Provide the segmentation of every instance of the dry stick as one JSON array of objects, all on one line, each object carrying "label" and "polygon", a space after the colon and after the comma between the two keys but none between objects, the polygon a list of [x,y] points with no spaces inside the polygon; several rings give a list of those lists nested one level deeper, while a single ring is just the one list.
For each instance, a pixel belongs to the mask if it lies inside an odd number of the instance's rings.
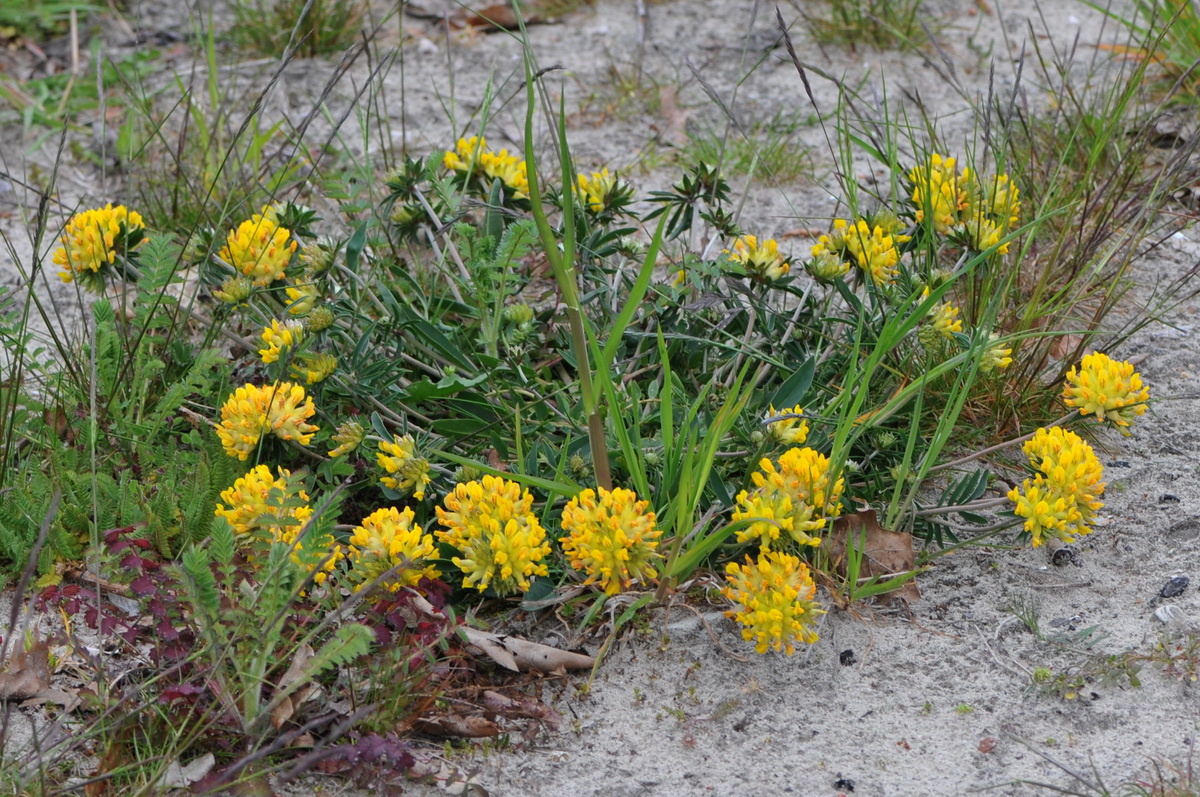
[{"label": "dry stick", "polygon": [[[927,471],[927,475],[933,473],[962,465],[1000,450],[1028,441],[1036,435],[1036,431],[1026,435],[994,445],[956,460],[933,467]],[[1058,426],[1072,419],[1079,414],[1079,410],[1071,410],[1073,411],[1048,425],[1047,427]]]}]

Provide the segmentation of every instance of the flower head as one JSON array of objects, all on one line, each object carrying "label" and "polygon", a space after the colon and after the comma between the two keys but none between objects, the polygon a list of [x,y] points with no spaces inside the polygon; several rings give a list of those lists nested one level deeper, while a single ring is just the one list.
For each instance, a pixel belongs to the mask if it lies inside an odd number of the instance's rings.
[{"label": "flower head", "polygon": [[762,553],[755,562],[747,557],[744,565],[729,563],[726,569],[728,584],[722,593],[739,607],[725,613],[742,625],[743,639],[756,641],[756,651],[762,655],[772,648],[790,655],[794,653],[794,640],[800,640],[812,645],[818,636],[811,626],[818,616],[824,613],[815,602],[815,587],[808,568],[799,558],[782,552],[771,551]]},{"label": "flower head", "polygon": [[277,469],[277,475],[273,476],[268,465],[258,465],[236,481],[233,486],[223,491],[215,512],[216,516],[225,518],[237,536],[259,535],[271,539],[280,527],[287,525],[302,526],[314,512],[308,504],[309,495],[295,484],[290,471],[281,467]]},{"label": "flower head", "polygon": [[271,206],[265,206],[260,214],[256,214],[228,234],[226,246],[220,251],[220,257],[237,271],[250,278],[255,286],[265,286],[284,277],[285,271],[298,247],[289,230],[278,225],[276,213]]},{"label": "flower head", "polygon": [[[975,251],[982,252],[1000,244],[1002,230],[995,222],[982,215],[974,215],[962,224],[962,236],[965,244]],[[997,254],[1007,254],[1009,250],[1009,243],[1005,242],[996,249]]]},{"label": "flower head", "polygon": [[306,353],[300,355],[291,367],[293,376],[304,379],[307,384],[312,385],[321,382],[330,376],[337,369],[338,361],[335,356],[327,353]]},{"label": "flower head", "polygon": [[948,303],[941,303],[930,313],[930,323],[933,329],[941,336],[947,338],[952,338],[954,333],[962,333],[962,321],[958,317],[961,309]]},{"label": "flower head", "polygon": [[1072,367],[1068,372],[1064,386],[1063,398],[1068,407],[1078,408],[1082,415],[1094,414],[1102,421],[1110,419],[1126,436],[1132,419],[1145,413],[1145,404],[1149,399],[1149,392],[1131,363],[1124,361],[1114,361],[1104,354],[1098,352],[1084,356],[1079,368]]},{"label": "flower head", "polygon": [[350,420],[340,425],[332,436],[332,440],[338,444],[328,453],[331,458],[343,456],[357,448],[365,438],[366,430],[358,421]]},{"label": "flower head", "polygon": [[883,286],[893,281],[897,273],[900,254],[897,246],[910,240],[910,236],[899,234],[889,222],[887,229],[881,224],[872,225],[860,218],[852,225],[846,219],[834,219],[832,234],[821,236],[811,250],[815,262],[819,260],[831,274],[837,270],[833,264],[849,257],[873,284]]},{"label": "flower head", "polygon": [[417,455],[415,441],[411,435],[394,436],[391,442],[381,440],[376,458],[378,465],[388,474],[380,478],[381,484],[400,493],[410,491],[418,501],[424,500],[425,489],[431,481],[429,474],[430,466],[428,460]]},{"label": "flower head", "polygon": [[1006,368],[1012,363],[1012,348],[1004,346],[997,333],[990,333],[988,346],[984,350],[981,357],[979,366],[980,370],[985,373]]},{"label": "flower head", "polygon": [[944,233],[956,224],[968,202],[968,189],[972,182],[969,168],[964,168],[961,173],[956,173],[956,160],[952,158],[943,158],[939,153],[932,153],[926,165],[914,167],[908,175],[913,187],[911,198],[917,222],[925,222],[928,218],[936,231]]},{"label": "flower head", "polygon": [[488,186],[497,177],[511,191],[514,198],[527,198],[529,188],[527,164],[514,155],[510,155],[506,148],[497,153],[488,149],[485,138],[473,135],[470,139],[459,139],[455,150],[446,152],[442,162],[445,167],[470,177],[482,177]]},{"label": "flower head", "polygon": [[768,419],[787,416],[768,423],[768,432],[773,439],[781,443],[794,446],[803,444],[807,438],[809,430],[807,422],[802,418],[804,409],[799,405],[777,412],[772,404],[768,411]]},{"label": "flower head", "polygon": [[742,235],[735,239],[732,250],[724,250],[731,260],[741,265],[749,276],[758,281],[772,281],[784,276],[790,271],[790,266],[779,253],[775,239],[766,239],[761,244],[754,235]]},{"label": "flower head", "polygon": [[400,568],[386,584],[392,592],[403,586],[414,586],[424,577],[435,578],[441,576],[435,565],[428,561],[436,555],[433,537],[414,522],[414,511],[408,507],[400,511],[393,507],[386,507],[375,511],[353,530],[349,540],[348,560],[352,580],[357,582],[357,590],[396,567]]},{"label": "flower head", "polygon": [[482,480],[459,484],[444,499],[446,509],[436,508],[438,521],[445,529],[437,531],[437,538],[459,550],[463,554],[451,560],[464,574],[463,586],[485,590],[490,586],[500,597],[529,588],[531,575],[548,575],[547,565],[541,561],[551,552],[543,529],[531,511],[533,499],[528,491],[522,491],[518,483],[486,474]]},{"label": "flower head", "polygon": [[313,308],[321,292],[315,283],[305,283],[295,286],[288,286],[285,291],[288,301],[287,312],[291,315],[307,315]]},{"label": "flower head", "polygon": [[304,388],[289,382],[260,387],[248,383],[234,392],[222,407],[222,420],[216,429],[227,454],[245,461],[255,449],[264,433],[269,433],[284,440],[294,440],[302,445],[308,445],[318,428],[306,422],[316,413],[311,397],[306,398]]},{"label": "flower head", "polygon": [[751,479],[755,487],[753,491],[742,491],[737,498],[738,507],[732,515],[734,521],[751,520],[750,526],[736,533],[739,542],[758,541],[761,549],[768,550],[781,538],[797,545],[816,546],[820,540],[812,534],[826,527],[828,519],[839,517],[841,511],[840,496],[845,483],[841,477],[831,483],[828,458],[812,449],[793,447],[780,457],[778,469],[770,459],[764,458],[760,463],[761,471],[752,474]]},{"label": "flower head", "polygon": [[269,327],[264,327],[261,337],[264,347],[258,351],[264,364],[275,363],[302,342],[304,333],[304,326],[302,322],[297,320],[287,321],[282,324],[277,320],[273,319]]},{"label": "flower head", "polygon": [[141,216],[122,205],[115,208],[109,203],[103,208],[87,210],[77,214],[69,220],[60,239],[61,246],[53,253],[53,263],[63,268],[59,275],[65,284],[78,279],[86,289],[98,292],[103,288],[103,271],[113,264],[118,256],[125,256],[143,241],[144,222]]},{"label": "flower head", "polygon": [[240,275],[226,278],[220,288],[213,290],[213,296],[223,303],[236,305],[245,303],[252,295],[254,287],[249,279]]},{"label": "flower head", "polygon": [[601,487],[596,491],[587,488],[568,503],[562,513],[562,529],[569,534],[559,539],[572,567],[587,574],[587,584],[599,582],[607,594],[614,595],[630,586],[633,581],[654,578],[657,574],[653,563],[662,556],[655,550],[661,531],[655,527],[655,513],[648,511],[649,501],[638,501],[635,492],[617,487],[611,492]]},{"label": "flower head", "polygon": [[[805,265],[806,271],[818,282],[830,284],[845,276],[850,271],[850,263],[833,252],[823,250],[809,260]],[[821,236],[827,239],[829,236]]]},{"label": "flower head", "polygon": [[1102,466],[1090,446],[1075,434],[1059,427],[1039,429],[1023,448],[1032,466],[1037,472],[1033,479],[1026,479],[1021,488],[1014,488],[1007,495],[1016,505],[1015,514],[1026,519],[1025,530],[1031,533],[1034,547],[1041,545],[1044,536],[1052,535],[1068,543],[1074,541],[1074,534],[1090,534],[1089,524],[1102,504],[1099,499],[1106,486],[1101,482]]},{"label": "flower head", "polygon": [[604,168],[601,172],[594,172],[589,176],[578,174],[576,189],[581,200],[591,212],[598,214],[611,210],[615,210],[628,203],[632,196],[632,188],[617,176],[610,174],[608,169]]}]

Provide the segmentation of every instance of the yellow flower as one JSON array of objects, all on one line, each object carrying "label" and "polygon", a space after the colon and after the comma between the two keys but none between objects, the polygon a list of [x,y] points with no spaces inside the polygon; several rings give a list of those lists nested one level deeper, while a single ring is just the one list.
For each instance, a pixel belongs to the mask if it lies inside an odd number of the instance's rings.
[{"label": "yellow flower", "polygon": [[593,213],[601,213],[608,208],[610,199],[618,184],[618,177],[610,174],[608,168],[603,168],[600,173],[593,172],[589,178],[583,174],[577,174],[577,191],[582,200]]},{"label": "yellow flower", "polygon": [[253,293],[253,286],[248,278],[239,275],[226,279],[220,288],[213,290],[213,296],[222,302],[235,305],[245,303]]},{"label": "yellow flower", "polygon": [[272,319],[270,327],[264,327],[261,337],[264,347],[258,351],[264,364],[268,364],[276,362],[290,350],[297,346],[302,342],[304,331],[303,323],[295,320],[280,324],[278,320]]},{"label": "yellow flower", "polygon": [[766,550],[786,532],[791,541],[799,545],[816,546],[821,540],[811,534],[825,528],[828,520],[839,516],[841,511],[840,497],[845,481],[840,477],[831,485],[828,458],[810,448],[793,447],[779,457],[779,468],[768,457],[760,461],[761,471],[752,474],[751,479],[755,488],[753,492],[743,490],[737,497],[738,508],[732,515],[733,521],[758,519],[736,534],[739,542],[758,540],[761,549]]},{"label": "yellow flower", "polygon": [[[972,249],[979,252],[983,252],[1000,243],[1002,231],[996,223],[981,215],[976,215],[964,223],[962,227],[964,236]],[[1009,241],[997,247],[996,254],[1007,254],[1009,250]]]},{"label": "yellow flower", "polygon": [[291,315],[306,315],[312,310],[320,294],[318,287],[315,283],[306,283],[296,286],[288,286],[285,291],[288,301],[287,312]]},{"label": "yellow flower", "polygon": [[954,333],[962,331],[962,321],[958,317],[960,309],[948,303],[941,303],[931,313],[931,324],[938,334],[946,338],[952,338]]},{"label": "yellow flower", "polygon": [[444,498],[446,509],[436,508],[438,522],[446,528],[437,532],[438,539],[457,549],[464,555],[451,560],[464,574],[463,586],[485,590],[490,586],[500,597],[529,588],[532,575],[547,576],[548,568],[542,561],[550,552],[545,533],[531,509],[533,500],[528,490],[523,492],[518,483],[485,474],[482,480],[456,485],[455,490]]},{"label": "yellow flower", "polygon": [[959,220],[960,212],[967,207],[968,189],[972,182],[969,169],[964,168],[960,174],[956,174],[956,160],[952,158],[943,159],[939,153],[932,153],[927,165],[914,167],[908,176],[913,186],[912,200],[917,221],[922,223],[929,217],[936,232],[946,233]]},{"label": "yellow flower", "polygon": [[216,516],[225,518],[237,536],[249,536],[257,532],[269,540],[276,534],[275,530],[291,521],[292,525],[302,526],[314,512],[308,504],[309,496],[304,490],[292,490],[291,472],[283,467],[277,468],[277,476],[272,476],[270,468],[265,465],[258,465],[236,481],[233,486],[222,492],[215,512]]},{"label": "yellow flower", "polygon": [[1149,389],[1143,386],[1140,374],[1136,373],[1132,364],[1126,361],[1114,361],[1104,354],[1097,352],[1084,356],[1078,372],[1074,366],[1068,372],[1064,386],[1063,398],[1068,407],[1078,408],[1082,415],[1094,414],[1102,421],[1111,420],[1126,436],[1132,419],[1145,413],[1145,404],[1149,399]]},{"label": "yellow flower", "polygon": [[900,254],[896,246],[909,240],[910,236],[886,233],[881,226],[872,227],[863,219],[858,219],[854,226],[849,226],[847,220],[837,219],[834,223],[836,234],[841,241],[846,252],[850,254],[860,269],[871,282],[878,286],[890,284],[895,278],[898,272],[898,265]]},{"label": "yellow flower", "polygon": [[482,176],[488,185],[498,177],[513,193],[514,198],[527,198],[529,189],[527,164],[503,148],[498,154],[488,149],[485,138],[474,136],[469,139],[459,138],[455,151],[447,151],[443,159],[443,163],[445,167],[470,176]]},{"label": "yellow flower", "polygon": [[762,655],[772,648],[790,655],[794,653],[793,641],[798,640],[811,644],[819,638],[811,626],[818,616],[824,612],[815,601],[815,587],[808,568],[799,558],[785,553],[772,551],[763,553],[755,562],[748,557],[744,566],[732,562],[725,567],[729,583],[721,592],[739,607],[725,613],[742,625],[743,639],[756,641],[756,651]]},{"label": "yellow flower", "polygon": [[304,387],[284,382],[268,386],[260,387],[248,383],[234,392],[222,407],[222,420],[216,430],[227,454],[244,462],[255,449],[265,431],[285,440],[294,440],[303,445],[308,445],[318,428],[305,422],[315,414],[315,407],[310,396],[306,399]]},{"label": "yellow flower", "polygon": [[[814,250],[821,246],[822,251],[818,252],[814,257],[805,264],[806,271],[817,281],[829,284],[845,276],[850,270],[850,263],[833,252],[824,250],[824,243],[813,246]],[[822,236],[824,240],[828,241],[828,236]]]},{"label": "yellow flower", "polygon": [[413,496],[419,501],[424,499],[425,489],[431,481],[429,474],[430,465],[427,459],[417,456],[415,442],[411,435],[397,436],[393,435],[393,441],[380,441],[376,457],[378,465],[388,473],[379,479],[383,485],[399,492],[412,491]]},{"label": "yellow flower", "polygon": [[802,418],[803,410],[800,405],[777,412],[773,405],[769,405],[768,419],[777,417],[781,415],[790,416],[768,424],[768,432],[774,440],[789,445],[799,445],[804,443],[810,430],[806,421]]},{"label": "yellow flower", "polygon": [[336,357],[327,353],[306,353],[299,356],[299,363],[293,363],[291,367],[292,373],[295,377],[304,379],[307,384],[312,385],[321,382],[333,373],[337,369],[338,361]]},{"label": "yellow flower", "polygon": [[328,453],[331,458],[337,458],[357,449],[365,438],[366,431],[360,422],[351,420],[340,425],[332,437],[333,441],[338,444]]},{"label": "yellow flower", "polygon": [[354,529],[349,539],[349,561],[351,578],[357,583],[356,591],[394,568],[401,568],[386,581],[387,589],[395,591],[404,586],[415,586],[423,577],[438,578],[440,573],[432,562],[427,562],[436,555],[433,537],[424,533],[422,528],[414,523],[414,512],[409,508],[399,511],[392,506],[376,510]]},{"label": "yellow flower", "polygon": [[655,527],[655,513],[648,511],[649,501],[638,501],[634,491],[619,488],[609,491],[601,487],[596,491],[587,488],[568,503],[562,513],[562,528],[569,535],[561,538],[564,553],[575,570],[587,572],[587,584],[599,582],[607,595],[614,595],[630,586],[633,581],[654,578],[657,574],[653,562],[662,557],[656,550],[661,531]]},{"label": "yellow flower", "polygon": [[226,246],[220,252],[219,257],[242,274],[251,278],[255,286],[265,286],[284,277],[285,271],[298,247],[289,230],[278,226],[274,209],[267,205],[260,214],[256,214],[228,234]]},{"label": "yellow flower", "polygon": [[87,289],[99,292],[102,288],[101,270],[114,263],[118,255],[124,255],[142,242],[141,233],[144,229],[143,218],[136,212],[130,212],[123,204],[115,208],[109,203],[103,208],[87,210],[77,214],[69,220],[60,239],[61,246],[53,253],[53,263],[63,268],[59,275],[65,284],[78,278]]},{"label": "yellow flower", "polygon": [[1090,446],[1075,434],[1059,427],[1039,429],[1023,448],[1031,464],[1038,472],[1033,480],[1026,479],[1021,488],[1014,488],[1007,495],[1016,505],[1015,514],[1026,519],[1025,530],[1031,533],[1034,547],[1041,545],[1043,536],[1050,534],[1068,543],[1074,541],[1074,535],[1091,533],[1088,525],[1102,504],[1099,499],[1106,486],[1101,482],[1102,466]]},{"label": "yellow flower", "polygon": [[1000,336],[996,333],[989,333],[989,344],[982,354],[979,367],[982,372],[986,373],[995,370],[1002,370],[1008,367],[1013,361],[1011,356],[1012,349],[1003,345],[1000,341]]},{"label": "yellow flower", "polygon": [[769,281],[779,279],[789,272],[790,266],[779,253],[776,241],[768,238],[760,245],[757,238],[752,235],[742,235],[735,239],[732,251],[727,249],[723,252],[728,255],[731,261],[741,264],[749,276],[758,281]]},{"label": "yellow flower", "polygon": [[1018,187],[1012,183],[1007,175],[996,175],[984,196],[984,206],[981,210],[992,220],[997,224],[1010,230],[1018,226],[1021,207]]}]

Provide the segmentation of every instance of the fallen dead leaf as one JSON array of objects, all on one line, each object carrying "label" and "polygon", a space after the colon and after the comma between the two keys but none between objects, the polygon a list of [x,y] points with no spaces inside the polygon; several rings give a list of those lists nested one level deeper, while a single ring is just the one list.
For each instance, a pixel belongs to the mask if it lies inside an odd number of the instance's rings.
[{"label": "fallen dead leaf", "polygon": [[0,700],[27,700],[50,688],[49,644],[36,637],[27,650],[18,643],[7,664],[0,674]]},{"label": "fallen dead leaf", "polygon": [[[859,577],[866,578],[878,576],[885,580],[894,575],[910,572],[915,568],[915,554],[912,534],[890,531],[880,526],[875,510],[866,509],[850,515],[843,515],[834,522],[831,535],[822,542],[839,573],[846,575],[847,538],[855,542],[862,541],[863,553]],[[919,600],[920,593],[915,580],[909,580],[893,592],[879,596],[880,602],[886,602],[893,596],[897,596],[908,602]]]},{"label": "fallen dead leaf", "polygon": [[980,741],[978,748],[980,752],[986,754],[992,752],[996,745],[996,739],[990,737],[986,737]]},{"label": "fallen dead leaf", "polygon": [[496,736],[501,733],[500,727],[494,723],[482,717],[451,714],[436,716],[430,716],[418,718],[413,725],[414,730],[431,735],[449,737],[482,738]]},{"label": "fallen dead leaf", "polygon": [[660,112],[666,128],[661,131],[664,139],[669,143],[682,147],[689,143],[686,126],[690,112],[679,107],[677,100],[677,89],[673,86],[663,86],[660,90]]},{"label": "fallen dead leaf", "polygon": [[560,732],[562,724],[562,718],[558,713],[533,697],[523,696],[519,699],[511,698],[490,690],[484,690],[482,698],[482,705],[485,710],[508,718],[529,718],[543,721],[553,732]]},{"label": "fallen dead leaf", "polygon": [[[283,691],[287,690],[301,680],[310,661],[316,653],[309,644],[301,644],[297,649],[287,670],[278,683],[278,690]],[[271,724],[278,731],[284,723],[292,717],[296,709],[311,694],[312,689],[308,687],[301,687],[280,701],[271,712]]]}]

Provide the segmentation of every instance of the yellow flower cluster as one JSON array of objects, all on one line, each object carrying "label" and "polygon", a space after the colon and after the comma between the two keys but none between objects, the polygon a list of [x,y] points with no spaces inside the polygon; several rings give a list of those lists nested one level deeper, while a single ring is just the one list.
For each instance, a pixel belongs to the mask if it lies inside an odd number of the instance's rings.
[{"label": "yellow flower cluster", "polygon": [[807,438],[809,427],[806,421],[801,417],[804,409],[799,405],[777,412],[772,404],[770,404],[767,417],[769,419],[783,415],[788,417],[768,423],[768,432],[772,439],[780,443],[793,446],[797,446],[803,444]]},{"label": "yellow flower cluster", "polygon": [[309,496],[302,490],[289,494],[291,472],[283,468],[277,468],[277,476],[272,476],[270,468],[265,465],[258,465],[242,477],[237,479],[233,486],[222,492],[215,512],[216,516],[225,518],[237,536],[248,536],[263,532],[268,539],[278,534],[278,528],[288,524],[289,519],[294,525],[301,526],[311,517],[313,510],[308,506]]},{"label": "yellow flower cluster", "polygon": [[387,582],[387,588],[394,592],[403,586],[415,586],[423,577],[438,578],[441,574],[430,560],[435,556],[434,539],[414,522],[414,513],[409,507],[400,512],[392,506],[376,510],[354,529],[350,537],[348,559],[351,579],[357,582],[356,590],[395,568],[399,568]]},{"label": "yellow flower cluster", "polygon": [[1078,370],[1074,366],[1069,370],[1064,387],[1063,398],[1068,407],[1078,408],[1082,415],[1094,414],[1102,421],[1111,420],[1123,434],[1128,435],[1128,428],[1133,418],[1143,414],[1149,397],[1148,388],[1144,387],[1140,376],[1130,362],[1113,360],[1102,352],[1085,355]]},{"label": "yellow flower cluster", "polygon": [[776,280],[786,275],[791,267],[779,253],[777,243],[774,239],[766,239],[761,244],[754,235],[742,235],[735,239],[732,251],[728,249],[724,250],[731,260],[741,265],[750,277],[761,282]]},{"label": "yellow flower cluster", "polygon": [[259,387],[248,383],[234,392],[222,407],[222,419],[216,430],[227,454],[244,461],[255,449],[264,433],[270,433],[283,440],[294,440],[302,445],[308,445],[319,427],[306,423],[316,412],[311,396],[306,398],[304,387],[288,382]]},{"label": "yellow flower cluster", "polygon": [[1011,356],[1012,349],[1003,345],[997,333],[990,333],[988,345],[981,357],[979,367],[982,372],[986,373],[996,370],[1002,370],[1008,367],[1013,361]]},{"label": "yellow flower cluster", "polygon": [[314,540],[311,529],[302,539],[301,534],[313,514],[308,493],[298,487],[289,470],[279,467],[275,478],[266,465],[259,465],[237,480],[232,487],[222,492],[215,512],[216,516],[225,518],[237,536],[269,542],[281,542],[291,547],[290,558],[304,573],[319,569],[314,578],[314,583],[323,584],[343,555],[340,547],[327,532]]},{"label": "yellow flower cluster", "polygon": [[310,385],[317,384],[330,376],[337,369],[338,361],[336,357],[327,353],[308,353],[300,355],[299,361],[291,366],[292,375],[298,378],[302,378]]},{"label": "yellow flower cluster", "polygon": [[529,189],[527,164],[503,148],[498,154],[488,149],[485,138],[473,135],[470,139],[459,139],[455,150],[447,151],[443,159],[443,164],[446,168],[468,175],[481,175],[489,183],[498,177],[506,187],[512,191],[514,198],[527,198]]},{"label": "yellow flower cluster", "polygon": [[445,530],[437,531],[438,539],[464,554],[451,560],[464,574],[463,586],[485,590],[490,586],[498,596],[503,596],[529,588],[531,575],[548,575],[547,565],[541,561],[551,552],[544,531],[531,509],[534,500],[528,491],[522,491],[518,483],[486,474],[482,480],[456,485],[455,490],[443,498],[446,509],[436,508],[438,520]]},{"label": "yellow flower cluster", "polygon": [[590,177],[583,174],[577,174],[577,192],[582,202],[594,213],[601,213],[610,208],[611,201],[619,185],[619,177],[610,174],[608,168],[603,168],[599,173],[593,172]]},{"label": "yellow flower cluster", "polygon": [[109,202],[104,208],[92,209],[78,213],[69,220],[60,239],[61,246],[53,253],[53,263],[62,268],[60,276],[64,283],[69,283],[78,278],[85,288],[98,292],[102,287],[101,269],[114,263],[117,256],[126,254],[127,248],[135,247],[141,243],[140,233],[144,230],[143,218],[136,212],[130,212],[123,204],[114,208]]},{"label": "yellow flower cluster", "polygon": [[314,283],[306,283],[295,286],[290,286],[285,289],[286,296],[288,300],[287,311],[290,315],[306,315],[312,311],[320,294],[319,287]]},{"label": "yellow flower cluster", "polygon": [[587,488],[568,503],[562,513],[562,528],[569,535],[559,539],[572,567],[587,574],[587,584],[600,583],[607,595],[614,595],[630,586],[633,581],[653,578],[658,574],[653,563],[662,556],[657,552],[657,541],[662,532],[655,525],[655,514],[648,510],[649,501],[638,501],[634,491],[619,488],[609,491],[601,487],[596,491]]},{"label": "yellow flower cluster", "polygon": [[1016,505],[1015,514],[1026,519],[1024,527],[1032,536],[1034,547],[1040,546],[1045,536],[1050,535],[1069,543],[1074,540],[1074,535],[1091,533],[1088,525],[1102,504],[1099,499],[1106,487],[1102,481],[1102,467],[1091,447],[1074,433],[1059,427],[1039,429],[1023,449],[1037,473],[1033,479],[1025,479],[1021,488],[1013,488],[1007,496]]},{"label": "yellow flower cluster", "polygon": [[969,168],[964,168],[960,174],[956,173],[956,158],[943,158],[939,153],[932,153],[927,165],[914,167],[910,172],[909,178],[913,186],[912,200],[917,221],[922,223],[928,218],[937,232],[944,233],[959,222],[961,212],[967,208],[967,187],[972,180]]},{"label": "yellow flower cluster", "polygon": [[393,435],[393,441],[381,441],[376,457],[378,465],[388,474],[380,478],[381,483],[387,487],[400,492],[412,491],[413,496],[419,501],[424,500],[425,487],[432,481],[429,472],[430,466],[428,460],[417,455],[415,441],[411,435],[397,436]]},{"label": "yellow flower cluster", "polygon": [[285,271],[298,247],[289,230],[278,225],[276,211],[272,206],[265,206],[260,214],[256,214],[228,234],[226,245],[219,254],[222,259],[240,273],[250,278],[255,286],[265,286],[284,277]]},{"label": "yellow flower cluster", "polygon": [[722,590],[725,596],[739,607],[725,613],[743,626],[742,633],[744,640],[756,642],[756,651],[762,655],[772,648],[790,655],[794,653],[794,640],[800,640],[812,645],[818,638],[811,626],[814,620],[823,612],[814,601],[815,589],[808,567],[797,557],[778,551],[762,552],[756,562],[747,557],[745,565],[730,562],[726,569],[729,584]]},{"label": "yellow flower cluster", "polygon": [[303,323],[299,321],[288,321],[281,324],[278,320],[272,319],[270,326],[264,327],[261,337],[264,348],[257,350],[264,364],[268,364],[276,362],[290,350],[300,345],[302,341],[304,330]]},{"label": "yellow flower cluster", "polygon": [[867,220],[860,218],[852,226],[847,219],[835,219],[833,235],[822,235],[811,251],[814,261],[827,260],[829,255],[853,261],[868,279],[877,286],[889,285],[897,276],[900,253],[897,246],[910,240],[910,236],[902,235],[894,224],[869,224]]},{"label": "yellow flower cluster", "polygon": [[[1007,175],[997,175],[981,183],[968,167],[956,173],[957,163],[955,158],[945,158],[934,152],[925,165],[914,167],[909,174],[912,190],[911,199],[918,222],[930,220],[934,230],[940,233],[956,232],[975,251],[983,251],[999,244],[1002,236],[1018,225],[1021,206],[1018,188]],[[996,250],[1001,254],[1007,254],[1009,244],[1005,243]]]},{"label": "yellow flower cluster", "polygon": [[768,457],[760,461],[761,471],[753,473],[751,478],[755,488],[752,492],[744,490],[737,496],[738,507],[731,516],[734,521],[751,521],[747,527],[737,532],[737,540],[742,543],[757,540],[762,551],[772,550],[779,539],[803,546],[819,545],[820,539],[813,535],[825,527],[829,519],[836,518],[841,512],[840,496],[845,484],[841,477],[831,483],[828,458],[812,448],[790,448],[780,457],[778,469]]},{"label": "yellow flower cluster", "polygon": [[955,332],[962,333],[962,321],[958,317],[960,311],[958,307],[947,303],[942,303],[935,308],[931,314],[931,323],[934,330],[943,337],[951,338]]},{"label": "yellow flower cluster", "polygon": [[358,448],[365,438],[366,431],[360,422],[351,420],[341,424],[331,438],[337,445],[329,451],[329,455],[332,459],[343,456]]}]

